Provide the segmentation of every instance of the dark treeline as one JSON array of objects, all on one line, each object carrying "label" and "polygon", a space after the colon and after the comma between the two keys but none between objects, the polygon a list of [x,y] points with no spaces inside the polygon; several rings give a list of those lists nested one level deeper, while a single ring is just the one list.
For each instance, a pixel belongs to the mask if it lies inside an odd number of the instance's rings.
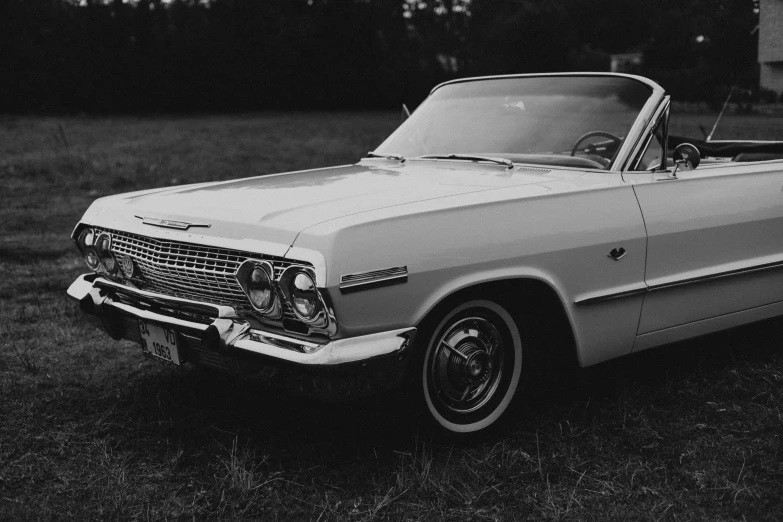
[{"label": "dark treeline", "polygon": [[758,22],[755,0],[457,0],[81,0],[1,0],[0,9],[0,112],[57,112],[214,111],[301,108],[379,108],[418,103],[435,83],[458,76],[568,70],[608,70],[610,53],[643,50],[645,63],[639,71],[657,80],[679,98],[713,100],[737,79],[748,88],[757,83],[756,37],[752,32]]}]

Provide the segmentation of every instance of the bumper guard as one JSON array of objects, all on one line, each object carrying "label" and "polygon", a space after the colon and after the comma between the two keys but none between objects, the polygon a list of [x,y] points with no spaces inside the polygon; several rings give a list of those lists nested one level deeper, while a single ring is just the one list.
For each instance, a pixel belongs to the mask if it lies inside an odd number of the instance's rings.
[{"label": "bumper guard", "polygon": [[[128,316],[166,325],[183,333],[200,339],[203,345],[216,352],[227,353],[233,349],[262,355],[281,361],[307,366],[333,366],[351,363],[360,363],[378,358],[400,356],[411,343],[417,328],[405,328],[356,337],[330,341],[322,344],[252,328],[248,322],[237,315],[233,307],[204,303],[145,291],[116,283],[95,274],[83,274],[72,283],[67,292],[69,296],[79,302],[81,310],[93,318],[97,318],[113,339],[123,338],[120,316]],[[117,293],[132,298],[123,302],[117,299]]]}]

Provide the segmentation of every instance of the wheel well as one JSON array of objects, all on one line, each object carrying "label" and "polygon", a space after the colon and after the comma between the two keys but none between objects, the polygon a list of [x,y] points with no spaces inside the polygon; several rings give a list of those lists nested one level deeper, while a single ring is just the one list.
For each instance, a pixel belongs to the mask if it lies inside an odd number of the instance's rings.
[{"label": "wheel well", "polygon": [[578,359],[574,337],[570,322],[559,296],[547,283],[534,279],[516,278],[478,284],[458,290],[442,299],[425,317],[420,324],[420,329],[427,330],[427,326],[458,303],[471,298],[493,298],[508,309],[510,314],[514,317],[521,332],[528,340],[533,349],[532,357],[537,367],[578,367]]}]

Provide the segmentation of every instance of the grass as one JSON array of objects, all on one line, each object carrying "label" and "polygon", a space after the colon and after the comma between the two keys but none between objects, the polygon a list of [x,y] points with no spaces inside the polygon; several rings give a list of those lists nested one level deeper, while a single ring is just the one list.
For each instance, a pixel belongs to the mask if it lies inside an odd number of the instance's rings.
[{"label": "grass", "polygon": [[[314,404],[189,366],[173,369],[141,358],[139,348],[125,341],[114,342],[82,321],[76,306],[65,298],[65,288],[84,269],[68,237],[73,226],[94,197],[121,191],[349,162],[373,147],[398,123],[397,114],[290,114],[168,119],[0,119],[0,509],[0,519],[170,519],[431,520],[780,520],[783,516],[783,321],[776,320],[618,360],[563,377],[543,375],[507,432],[469,448],[442,445],[421,432],[391,400],[333,406]],[[783,118],[727,115],[715,137],[783,138]],[[673,123],[674,131],[699,136],[698,125],[711,126],[715,115],[690,115]]]}]

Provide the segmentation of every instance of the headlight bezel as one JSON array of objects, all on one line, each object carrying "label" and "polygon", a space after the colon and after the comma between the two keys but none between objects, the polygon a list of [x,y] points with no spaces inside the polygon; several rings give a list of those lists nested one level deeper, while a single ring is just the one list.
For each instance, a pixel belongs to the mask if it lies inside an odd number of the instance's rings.
[{"label": "headlight bezel", "polygon": [[[293,313],[296,318],[309,326],[316,328],[328,328],[334,321],[330,319],[331,315],[330,308],[326,303],[323,295],[317,284],[317,280],[315,272],[312,267],[295,264],[286,268],[281,275],[278,281],[278,285]],[[295,305],[294,298],[291,291],[291,287],[297,275],[305,275],[312,282],[312,286],[316,303],[313,314],[310,317],[300,313]]]},{"label": "headlight bezel", "polygon": [[[235,277],[254,312],[263,320],[285,321],[290,319],[284,313],[286,309],[290,309],[292,315],[291,319],[305,324],[309,330],[309,334],[319,334],[334,335],[336,331],[336,319],[327,295],[324,295],[323,289],[318,287],[316,273],[313,267],[295,262],[284,269],[279,277],[275,277],[276,272],[271,261],[250,258],[242,262],[236,272]],[[273,290],[272,304],[266,309],[257,307],[250,298],[246,282],[251,272],[256,266],[263,266],[269,275]],[[308,316],[299,312],[295,304],[290,286],[293,278],[302,273],[311,281],[316,302],[313,314]]]},{"label": "headlight bezel", "polygon": [[[98,271],[101,266],[100,258],[94,247],[96,236],[95,230],[90,227],[84,227],[79,233],[75,240],[77,247],[82,255],[84,262],[90,270]],[[90,262],[91,255],[94,262]]]},{"label": "headlight bezel", "polygon": [[[237,270],[235,277],[243,292],[247,298],[254,310],[268,318],[273,319],[279,318],[282,314],[282,310],[279,298],[276,291],[274,279],[274,269],[271,263],[265,260],[249,259],[243,262]],[[250,285],[253,272],[259,269],[265,273],[269,284],[270,298],[266,306],[258,306],[251,296],[251,290]]]},{"label": "headlight bezel", "polygon": [[[118,269],[118,263],[112,252],[111,248],[113,239],[110,233],[104,231],[97,235],[93,243],[94,247],[93,247],[99,259],[101,265],[108,274],[112,275],[116,273]],[[102,247],[105,241],[105,249]]]},{"label": "headlight bezel", "polygon": [[[287,283],[287,291],[292,309],[299,318],[305,321],[310,321],[316,317],[319,311],[320,305],[316,284],[313,278],[305,271],[300,270],[295,272]],[[302,303],[304,303],[304,311]],[[310,308],[310,311],[305,311]]]}]

